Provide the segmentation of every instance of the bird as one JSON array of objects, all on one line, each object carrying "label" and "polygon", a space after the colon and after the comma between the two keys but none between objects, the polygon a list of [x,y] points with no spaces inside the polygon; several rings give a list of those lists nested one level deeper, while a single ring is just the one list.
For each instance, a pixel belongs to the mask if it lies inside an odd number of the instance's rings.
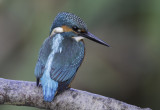
[{"label": "bird", "polygon": [[77,71],[81,64],[84,58],[85,52],[85,47],[84,40],[82,39],[86,38],[103,45],[109,47],[111,47],[107,43],[97,37],[89,32],[87,26],[83,20],[79,17],[72,13],[66,12],[59,12],[55,18],[51,26],[50,30],[49,37],[46,38],[41,47],[39,53],[38,59],[35,67],[36,85],[38,86],[42,86],[43,96],[45,102],[51,102],[57,94],[58,94],[69,88],[75,76]]}]

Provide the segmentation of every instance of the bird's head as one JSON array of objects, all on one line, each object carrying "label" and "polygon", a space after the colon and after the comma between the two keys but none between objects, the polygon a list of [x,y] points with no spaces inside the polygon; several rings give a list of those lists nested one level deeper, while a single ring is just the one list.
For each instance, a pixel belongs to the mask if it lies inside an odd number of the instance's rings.
[{"label": "bird's head", "polygon": [[92,34],[88,31],[87,26],[81,18],[71,13],[65,12],[61,12],[55,17],[57,18],[55,18],[50,30],[50,36],[54,35],[55,34],[59,33],[66,37],[70,37],[74,39],[78,42],[84,38],[87,38],[91,40],[101,44],[109,47],[109,45],[105,42],[100,39]]}]

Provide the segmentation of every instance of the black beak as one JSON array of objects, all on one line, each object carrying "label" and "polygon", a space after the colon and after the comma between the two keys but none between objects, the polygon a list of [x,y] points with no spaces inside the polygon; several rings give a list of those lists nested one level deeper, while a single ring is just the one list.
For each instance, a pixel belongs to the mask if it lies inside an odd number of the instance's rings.
[{"label": "black beak", "polygon": [[89,32],[80,34],[82,36],[96,42],[100,44],[104,45],[108,47],[110,47],[110,45],[109,45],[105,42],[100,39]]}]

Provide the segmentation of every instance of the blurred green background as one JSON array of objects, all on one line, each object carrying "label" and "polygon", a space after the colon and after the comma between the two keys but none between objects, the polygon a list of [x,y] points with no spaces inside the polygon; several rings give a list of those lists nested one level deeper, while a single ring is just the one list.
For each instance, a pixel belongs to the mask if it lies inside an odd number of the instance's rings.
[{"label": "blurred green background", "polygon": [[[160,0],[94,0],[65,0],[61,1],[55,0],[0,0],[0,77],[5,78],[19,80],[35,81],[34,70],[38,55],[38,52],[45,38],[48,37],[51,24],[58,12],[65,11],[74,13],[82,18],[88,24],[89,31],[105,41],[112,46],[112,48],[108,48],[88,40],[85,40],[86,48],[86,55],[83,63],[79,70],[75,79],[72,84],[73,88],[79,89],[113,98],[135,105],[142,107],[149,107],[154,110],[158,110],[160,107],[160,46]],[[11,106],[5,105],[0,105],[0,110],[36,110],[36,108]]]}]

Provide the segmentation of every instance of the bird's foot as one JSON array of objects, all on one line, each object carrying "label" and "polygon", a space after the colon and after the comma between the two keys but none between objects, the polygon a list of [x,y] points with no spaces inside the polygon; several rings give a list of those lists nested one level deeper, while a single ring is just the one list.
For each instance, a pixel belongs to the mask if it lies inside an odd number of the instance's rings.
[{"label": "bird's foot", "polygon": [[41,83],[40,83],[36,86],[38,87],[42,87]]}]

